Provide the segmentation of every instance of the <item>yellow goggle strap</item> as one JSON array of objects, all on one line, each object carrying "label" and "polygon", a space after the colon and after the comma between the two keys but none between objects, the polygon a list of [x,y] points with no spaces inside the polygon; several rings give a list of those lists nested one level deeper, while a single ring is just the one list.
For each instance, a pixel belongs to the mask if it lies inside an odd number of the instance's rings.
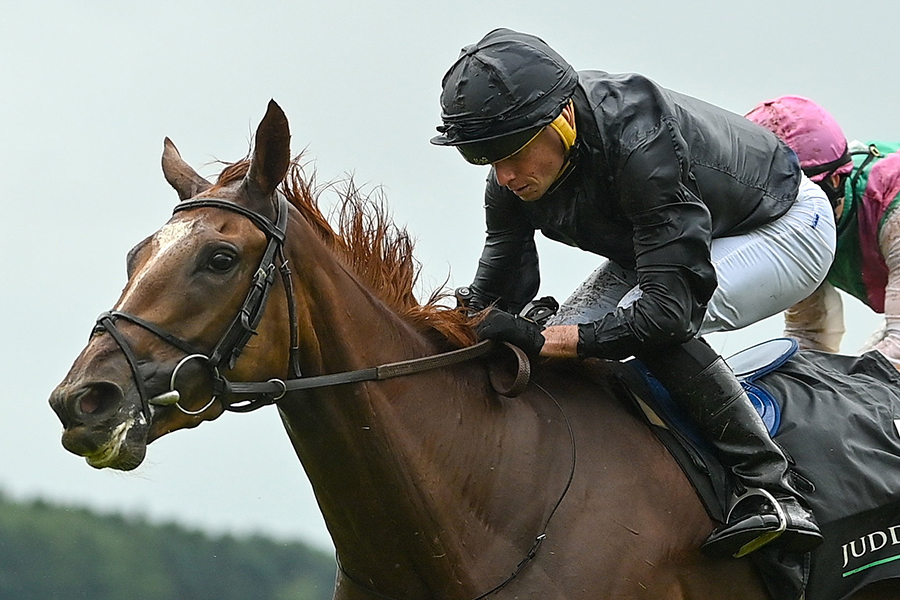
[{"label": "yellow goggle strap", "polygon": [[567,154],[574,145],[576,137],[576,132],[574,126],[571,126],[562,114],[560,114],[548,125],[556,131],[562,140]]},{"label": "yellow goggle strap", "polygon": [[[566,160],[555,178],[554,182],[558,181],[568,170],[571,164],[571,160],[570,151],[574,145],[576,138],[576,134],[575,125],[570,125],[561,112],[552,122],[548,125],[557,132],[563,142]],[[570,107],[573,105],[570,100]]]}]

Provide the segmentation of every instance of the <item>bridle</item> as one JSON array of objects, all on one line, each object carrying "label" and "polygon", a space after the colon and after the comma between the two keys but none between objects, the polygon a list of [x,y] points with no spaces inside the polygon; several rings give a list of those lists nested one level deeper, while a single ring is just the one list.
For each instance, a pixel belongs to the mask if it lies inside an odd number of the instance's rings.
[{"label": "bridle", "polygon": [[[186,200],[177,205],[172,214],[197,208],[219,208],[237,213],[249,219],[267,236],[267,245],[242,306],[212,351],[205,352],[189,342],[138,316],[119,310],[108,311],[98,317],[92,334],[107,331],[122,351],[129,365],[140,396],[142,413],[148,425],[151,421],[151,405],[174,405],[187,415],[199,415],[219,399],[225,411],[248,412],[276,402],[290,392],[356,382],[385,380],[460,363],[485,354],[493,349],[494,343],[489,339],[464,348],[425,357],[340,373],[303,377],[299,365],[299,327],[289,266],[284,254],[284,244],[288,215],[288,201],[281,193],[276,198],[276,222],[231,201],[217,198]],[[274,378],[264,382],[231,382],[220,373],[220,365],[232,369],[260,321],[277,271],[281,274],[288,307],[290,325],[289,378],[285,380]],[[115,323],[121,318],[148,331],[186,354],[172,371],[169,392],[150,397],[135,352]],[[213,379],[213,396],[203,408],[192,411],[181,406],[175,380],[181,367],[191,360],[202,360]],[[525,556],[502,582],[472,600],[480,600],[499,591],[512,582],[535,557],[546,536],[547,526],[570,488],[575,471],[575,442],[572,427],[558,402],[538,384],[539,389],[551,399],[562,415],[571,441],[571,467],[565,487]],[[496,391],[505,396],[516,396],[525,390],[530,378],[530,363],[523,351],[509,344],[503,344],[515,353],[519,370],[511,385],[504,385],[489,371],[491,381]],[[369,593],[384,599],[394,599],[369,588],[345,571],[338,559],[338,567],[349,580]],[[233,401],[232,395],[252,395],[253,399]]]},{"label": "bridle", "polygon": [[[199,208],[219,208],[240,214],[256,225],[267,237],[268,242],[243,304],[225,332],[211,351],[207,352],[165,330],[159,326],[133,314],[118,310],[107,311],[98,317],[93,332],[107,331],[123,352],[131,370],[140,397],[142,414],[149,425],[151,419],[151,405],[173,405],[187,415],[198,415],[206,410],[218,399],[226,411],[248,412],[278,401],[289,392],[356,382],[384,380],[459,363],[485,354],[491,350],[492,342],[486,341],[465,348],[426,357],[346,372],[307,377],[302,376],[299,364],[299,328],[290,270],[284,255],[284,244],[288,215],[288,201],[281,193],[276,198],[276,222],[232,201],[216,198],[206,198],[181,201],[172,213]],[[285,380],[275,378],[262,382],[231,382],[220,373],[220,366],[231,370],[260,321],[271,289],[275,281],[276,271],[280,273],[287,302],[290,327],[289,378]],[[141,327],[185,353],[172,372],[168,392],[151,397],[139,368],[139,362],[133,349],[116,324],[120,319]],[[206,405],[198,410],[188,410],[181,405],[176,378],[182,367],[192,360],[201,361],[212,377],[213,395]],[[527,383],[530,373],[527,359],[516,349],[520,370],[511,386],[497,390],[508,395],[516,395]],[[254,398],[235,400],[234,396]]]}]

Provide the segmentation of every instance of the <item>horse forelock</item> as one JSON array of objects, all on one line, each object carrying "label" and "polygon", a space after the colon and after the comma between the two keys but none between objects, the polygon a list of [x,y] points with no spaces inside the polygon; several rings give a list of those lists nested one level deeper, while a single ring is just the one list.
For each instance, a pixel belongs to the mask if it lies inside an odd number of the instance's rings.
[{"label": "horse forelock", "polygon": [[[424,304],[418,301],[415,290],[422,267],[414,256],[414,241],[405,228],[398,227],[390,217],[381,188],[367,194],[357,186],[351,175],[344,180],[317,184],[315,170],[306,171],[301,155],[292,160],[288,173],[279,189],[338,258],[350,269],[385,303],[421,330],[435,330],[453,346],[471,345],[476,339],[469,318],[462,312],[441,304],[450,294],[441,287],[431,292]],[[242,180],[249,170],[249,160],[245,159],[225,166],[208,194],[213,196],[216,191]],[[325,191],[334,193],[338,201],[332,212],[334,226],[319,207],[319,200]]]}]

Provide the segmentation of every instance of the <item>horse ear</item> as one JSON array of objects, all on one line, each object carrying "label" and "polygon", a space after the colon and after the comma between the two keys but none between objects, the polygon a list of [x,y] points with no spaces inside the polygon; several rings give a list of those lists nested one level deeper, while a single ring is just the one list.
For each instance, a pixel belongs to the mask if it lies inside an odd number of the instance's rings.
[{"label": "horse ear", "polygon": [[180,200],[189,199],[210,188],[212,184],[200,175],[184,161],[172,141],[167,136],[164,141],[164,149],[161,162],[164,175],[169,184],[177,191]]},{"label": "horse ear", "polygon": [[290,133],[287,119],[283,111],[274,100],[270,100],[265,114],[256,131],[254,148],[248,173],[245,179],[244,184],[252,194],[260,194],[267,199],[285,177],[290,164]]}]

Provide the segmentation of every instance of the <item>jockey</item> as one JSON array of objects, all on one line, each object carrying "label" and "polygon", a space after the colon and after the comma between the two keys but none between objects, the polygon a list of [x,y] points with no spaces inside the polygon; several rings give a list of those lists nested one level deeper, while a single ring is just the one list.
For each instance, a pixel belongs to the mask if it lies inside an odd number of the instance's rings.
[{"label": "jockey", "polygon": [[[824,192],[802,174],[796,155],[774,135],[742,117],[665,88],[640,75],[575,70],[539,37],[499,28],[463,50],[442,80],[442,123],[432,144],[455,147],[470,164],[490,165],[485,192],[487,239],[470,292],[471,307],[488,310],[477,329],[480,337],[514,342],[533,356],[620,359],[634,356],[642,361],[692,417],[734,475],[741,495],[725,524],[716,529],[702,547],[710,554],[742,556],[774,540],[788,551],[804,552],[821,543],[820,531],[806,503],[788,479],[788,462],[724,360],[698,336],[703,333],[738,329],[788,308],[820,286],[832,261],[835,243],[834,216]],[[539,289],[539,274],[534,232],[539,229],[546,237],[608,258],[565,302],[554,323],[544,329],[517,314]]]},{"label": "jockey", "polygon": [[838,236],[835,260],[824,283],[807,298],[788,309],[785,315],[785,335],[798,339],[802,347],[838,353],[844,330],[842,299],[835,289],[843,290],[885,317],[884,325],[867,343],[864,350],[877,349],[890,359],[894,366],[900,368],[900,213],[896,210],[900,203],[900,144],[848,142],[836,121],[826,110],[808,98],[797,96],[783,96],[757,105],[746,117],[773,131],[797,153],[806,174],[823,188],[835,207]]}]

